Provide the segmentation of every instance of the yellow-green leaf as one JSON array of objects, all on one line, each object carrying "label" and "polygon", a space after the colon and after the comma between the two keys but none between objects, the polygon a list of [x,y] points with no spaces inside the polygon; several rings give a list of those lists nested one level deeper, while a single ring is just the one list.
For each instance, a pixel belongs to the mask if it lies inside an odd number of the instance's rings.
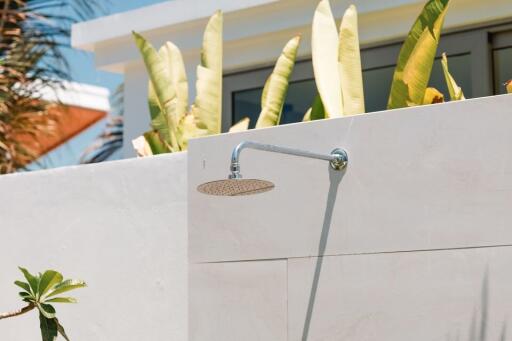
[{"label": "yellow-green leaf", "polygon": [[323,104],[319,95],[316,95],[312,106],[306,113],[304,116],[303,120],[304,122],[309,121],[317,120],[326,118],[325,116],[325,112]]},{"label": "yellow-green leaf", "polygon": [[238,122],[229,129],[229,132],[239,132],[248,130],[250,122],[250,119],[246,117],[245,117]]},{"label": "yellow-green leaf", "polygon": [[394,75],[388,105],[389,109],[398,108],[422,104],[430,77],[444,19],[448,8],[449,0],[429,0],[419,17],[417,19],[407,37],[401,49]]},{"label": "yellow-green leaf", "polygon": [[186,114],[188,107],[188,82],[183,58],[181,52],[178,47],[171,42],[166,42],[159,51],[159,55],[169,64],[170,76],[169,83],[174,89],[176,96],[176,119],[178,123]]},{"label": "yellow-green leaf", "polygon": [[41,277],[39,287],[39,295],[40,297],[47,293],[51,288],[59,283],[63,280],[63,276],[58,272],[53,270],[46,270]]},{"label": "yellow-green leaf", "polygon": [[188,141],[193,138],[196,138],[209,135],[207,129],[201,129],[197,127],[194,116],[193,114],[187,114],[182,120],[179,125],[181,139],[179,142],[182,147],[182,151],[188,149]]},{"label": "yellow-green leaf", "polygon": [[359,40],[357,11],[355,6],[352,5],[345,11],[340,28],[339,49],[339,67],[343,101],[343,115],[353,115],[365,112],[363,82]]},{"label": "yellow-green leaf", "polygon": [[444,95],[439,91],[436,88],[430,87],[426,89],[424,98],[422,102],[424,105],[440,103],[444,102]]},{"label": "yellow-green leaf", "polygon": [[221,85],[216,73],[209,69],[199,65],[197,68],[197,74],[196,89],[197,95],[193,106],[191,110],[195,117],[199,128],[207,130],[208,134],[216,134],[220,133],[220,122],[218,119],[219,116],[217,107],[218,105],[218,100],[221,94],[218,91]]},{"label": "yellow-green leaf", "polygon": [[70,279],[62,282],[50,290],[47,296],[48,298],[53,297],[57,295],[74,289],[86,287],[86,283],[84,281],[78,280]]},{"label": "yellow-green leaf", "polygon": [[217,11],[210,19],[204,32],[203,43],[201,54],[201,65],[197,66],[196,98],[194,104],[193,113],[195,117],[197,126],[202,129],[206,129],[209,134],[219,134],[221,130],[222,104],[222,67],[223,49],[222,44],[223,16],[221,11]]},{"label": "yellow-green leaf", "polygon": [[272,72],[267,81],[263,90],[262,103],[262,111],[261,111],[256,124],[256,128],[275,126],[280,123],[281,115],[284,104],[289,83],[289,79],[293,70],[298,49],[300,42],[300,36],[296,36],[289,41],[285,46]]},{"label": "yellow-green leaf", "polygon": [[338,117],[343,116],[343,103],[341,83],[339,76],[338,52],[338,34],[336,24],[328,0],[321,0],[315,11],[312,28],[312,61],[317,88],[325,108],[327,118]]},{"label": "yellow-green leaf", "polygon": [[452,76],[449,71],[448,62],[447,58],[446,53],[443,53],[441,62],[442,66],[450,97],[452,101],[465,100],[465,98],[462,90],[458,85]]},{"label": "yellow-green leaf", "polygon": [[77,301],[75,298],[71,297],[55,297],[57,298],[48,299],[50,300],[45,300],[46,303],[77,303]]},{"label": "yellow-green leaf", "polygon": [[155,108],[154,101],[156,101],[162,112],[156,123],[158,129],[162,129],[164,124],[167,125],[169,133],[164,133],[165,137],[170,139],[167,141],[173,150],[179,150],[176,137],[177,126],[176,111],[176,94],[173,86],[169,85],[170,73],[170,66],[168,62],[162,58],[162,57],[147,40],[137,33],[133,32],[134,38],[143,58],[153,89],[149,91],[154,91],[153,99],[150,99],[150,110],[153,111],[152,107]]}]

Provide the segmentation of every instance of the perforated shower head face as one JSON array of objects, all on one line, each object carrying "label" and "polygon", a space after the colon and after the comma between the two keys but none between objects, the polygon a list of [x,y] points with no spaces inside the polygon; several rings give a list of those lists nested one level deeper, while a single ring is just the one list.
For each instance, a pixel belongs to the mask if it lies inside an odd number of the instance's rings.
[{"label": "perforated shower head face", "polygon": [[224,180],[219,180],[205,183],[198,186],[197,190],[202,193],[210,195],[223,196],[242,196],[266,192],[271,190],[275,187],[273,183],[265,180],[253,179],[226,179]]}]

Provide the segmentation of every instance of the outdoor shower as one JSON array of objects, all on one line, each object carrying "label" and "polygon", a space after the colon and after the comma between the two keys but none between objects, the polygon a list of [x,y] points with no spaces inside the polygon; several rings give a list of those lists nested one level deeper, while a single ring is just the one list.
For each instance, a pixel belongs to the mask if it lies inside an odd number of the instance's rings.
[{"label": "outdoor shower", "polygon": [[235,196],[262,193],[274,189],[274,183],[265,180],[255,179],[242,179],[239,159],[242,150],[247,148],[270,152],[292,155],[302,157],[311,158],[329,161],[331,168],[338,171],[342,170],[347,166],[348,158],[346,151],[339,148],[334,149],[330,154],[322,154],[306,151],[290,148],[248,141],[245,141],[238,144],[233,150],[231,158],[230,173],[228,179],[209,182],[202,184],[197,187],[198,191],[205,194],[223,196]]}]

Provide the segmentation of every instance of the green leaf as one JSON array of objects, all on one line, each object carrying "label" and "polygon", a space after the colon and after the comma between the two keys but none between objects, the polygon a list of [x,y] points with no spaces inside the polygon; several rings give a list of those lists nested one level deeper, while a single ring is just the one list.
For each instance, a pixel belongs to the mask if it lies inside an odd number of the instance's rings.
[{"label": "green leaf", "polygon": [[66,333],[64,328],[60,323],[56,317],[55,320],[57,324],[57,328],[59,333],[66,341],[70,341],[70,340]]},{"label": "green leaf", "polygon": [[342,90],[339,71],[338,44],[338,33],[330,5],[328,0],[322,0],[317,7],[314,15],[312,29],[312,62],[317,88],[325,108],[327,118],[338,117],[343,116],[343,105]]},{"label": "green leaf", "polygon": [[42,338],[42,341],[53,341],[57,338],[58,332],[58,328],[56,319],[52,318],[47,318],[42,314],[40,312],[39,316],[40,322],[40,326]]},{"label": "green leaf", "polygon": [[363,82],[358,29],[358,22],[356,6],[352,5],[345,11],[340,28],[339,41],[339,67],[343,101],[343,115],[353,115],[365,112]]},{"label": "green leaf", "polygon": [[53,270],[46,270],[41,277],[39,285],[39,293],[38,291],[39,297],[40,297],[47,293],[49,289],[61,282],[63,280],[63,276],[58,272]]},{"label": "green leaf", "polygon": [[217,11],[210,19],[204,33],[201,55],[201,64],[197,68],[196,97],[191,111],[195,118],[198,128],[202,129],[206,129],[208,134],[219,134],[221,130],[222,104],[222,62],[223,54],[222,47],[223,16],[221,11]]},{"label": "green leaf", "polygon": [[69,279],[62,282],[56,286],[51,290],[50,291],[47,296],[48,298],[53,297],[57,295],[74,289],[86,287],[86,283],[84,281],[78,280]]},{"label": "green leaf", "polygon": [[448,8],[449,0],[429,0],[422,12],[414,24],[405,41],[401,49],[394,75],[388,105],[389,109],[418,105],[422,104],[430,77],[444,19]]},{"label": "green leaf", "polygon": [[169,150],[163,142],[158,132],[156,131],[149,131],[143,134],[144,142],[150,147],[150,152],[148,153],[146,144],[143,148],[144,151],[140,151],[138,147],[136,149],[141,156],[155,155],[169,152]]},{"label": "green leaf", "polygon": [[69,297],[57,297],[51,299],[45,300],[45,303],[77,303],[77,301],[75,298]]},{"label": "green leaf", "polygon": [[304,122],[309,121],[317,120],[326,118],[325,115],[325,111],[323,105],[323,104],[319,95],[316,95],[313,102],[312,107],[308,110],[303,119]]},{"label": "green leaf", "polygon": [[271,74],[266,82],[263,90],[262,103],[262,110],[259,116],[256,124],[256,128],[275,126],[280,123],[281,115],[289,83],[289,79],[293,70],[298,49],[300,42],[300,36],[296,36],[289,41],[285,46]]},{"label": "green leaf", "polygon": [[46,318],[51,319],[53,319],[55,316],[56,311],[52,305],[41,303],[36,303],[37,307],[41,314],[43,314]]},{"label": "green leaf", "polygon": [[[176,114],[176,94],[173,87],[169,86],[170,72],[170,67],[167,62],[162,57],[147,40],[137,33],[133,31],[133,36],[143,58],[150,80],[152,84],[155,96],[150,102],[156,99],[162,112],[157,125],[162,128],[162,121],[166,121],[169,130],[168,137],[170,141],[166,141],[171,146],[173,151],[178,151],[179,149],[176,138],[177,123]],[[150,103],[150,111],[152,105]]]},{"label": "green leaf", "polygon": [[171,42],[167,42],[159,51],[159,55],[169,64],[170,77],[169,82],[174,89],[176,96],[176,103],[175,108],[176,121],[179,122],[183,119],[187,112],[188,106],[188,82],[183,58],[181,52],[178,47]]},{"label": "green leaf", "polygon": [[188,149],[188,141],[193,138],[203,137],[208,135],[208,131],[205,129],[198,128],[196,124],[194,114],[188,114],[184,117],[183,117],[179,125],[180,137],[179,142],[183,149]]},{"label": "green leaf", "polygon": [[[159,135],[161,140],[166,141],[169,145],[172,139],[171,132],[169,128],[169,122],[167,117],[165,113],[161,108],[153,86],[151,82],[149,82],[148,87],[148,104],[150,113],[151,121],[151,126],[154,130],[155,133]],[[170,152],[167,148],[165,152]]]},{"label": "green leaf", "polygon": [[462,90],[458,85],[455,80],[452,76],[449,71],[448,62],[447,58],[446,53],[443,53],[441,62],[442,66],[450,97],[452,101],[465,100],[465,98]]},{"label": "green leaf", "polygon": [[19,267],[20,271],[21,271],[28,282],[31,290],[30,291],[33,295],[37,295],[38,291],[39,281],[39,279],[28,272],[25,268]]},{"label": "green leaf", "polygon": [[15,281],[14,284],[26,291],[28,293],[32,292],[31,291],[30,285],[28,283],[20,281]]}]

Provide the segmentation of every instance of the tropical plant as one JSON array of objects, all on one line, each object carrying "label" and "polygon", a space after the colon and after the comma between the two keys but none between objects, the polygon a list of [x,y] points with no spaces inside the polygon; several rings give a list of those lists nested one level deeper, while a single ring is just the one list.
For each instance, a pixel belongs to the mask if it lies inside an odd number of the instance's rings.
[{"label": "tropical plant", "polygon": [[452,76],[449,71],[448,63],[448,59],[447,58],[446,53],[443,53],[441,62],[442,66],[450,97],[452,101],[463,100],[465,99],[462,89],[460,88]]},{"label": "tropical plant", "polygon": [[261,100],[261,105],[262,109],[260,113],[256,124],[256,128],[260,128],[279,125],[281,120],[281,116],[289,84],[289,79],[294,67],[298,49],[300,42],[300,36],[296,36],[289,41],[284,48],[282,54],[278,59],[274,68],[271,74],[268,78],[263,89]]},{"label": "tropical plant", "polygon": [[[223,19],[222,12],[218,11],[210,19],[205,30],[201,55],[201,62],[197,69],[197,96],[192,107],[188,110],[188,83],[182,56],[178,47],[169,41],[157,51],[147,40],[137,33],[133,32],[136,43],[142,55],[149,76],[148,99],[152,130],[144,134],[143,138],[134,141],[134,146],[140,155],[146,154],[149,146],[152,154],[156,154],[186,150],[189,137],[219,133],[221,128],[221,120],[222,53],[222,35]],[[140,140],[147,150],[136,147]]]},{"label": "tropical plant", "polygon": [[70,25],[73,21],[91,16],[98,8],[96,0],[3,0],[0,7],[0,169],[0,173],[9,173],[25,166],[35,159],[34,149],[37,149],[37,134],[45,133],[50,134],[54,132],[56,117],[49,111],[52,105],[41,100],[42,89],[61,87],[61,79],[68,79],[70,75],[61,49],[69,45]]},{"label": "tropical plant", "polygon": [[111,106],[112,110],[110,114],[105,127],[98,137],[83,153],[80,159],[80,164],[85,164],[102,162],[110,159],[112,155],[119,151],[122,147],[123,143],[123,130],[124,92],[124,87],[121,83],[111,97]]},{"label": "tropical plant", "polygon": [[440,100],[439,96],[440,92],[434,89],[427,90],[440,38],[441,31],[448,8],[449,0],[429,0],[418,17],[408,35],[401,49],[398,59],[397,66],[394,73],[388,105],[388,109],[400,108],[405,107],[432,103]]},{"label": "tropical plant", "polygon": [[363,84],[358,29],[357,8],[352,4],[345,12],[338,32],[330,5],[329,0],[321,0],[316,9],[313,20],[312,29],[312,61],[317,89],[319,94],[313,104],[304,117],[304,121],[326,118],[338,117],[365,113]]},{"label": "tropical plant", "polygon": [[56,339],[59,334],[68,341],[70,341],[62,325],[57,318],[55,309],[52,304],[55,303],[76,303],[76,299],[69,297],[63,297],[59,295],[75,289],[86,287],[85,281],[69,279],[64,280],[62,274],[53,270],[48,270],[41,274],[33,275],[25,269],[19,268],[27,281],[16,281],[13,283],[23,290],[18,294],[27,305],[21,309],[11,312],[0,314],[0,319],[2,319],[19,316],[35,309],[37,309],[39,316],[42,341],[52,341]]},{"label": "tropical plant", "polygon": [[[188,83],[182,55],[178,47],[169,41],[157,51],[145,38],[135,32],[133,34],[144,61],[149,76],[148,99],[152,130],[131,142],[139,156],[181,151],[186,150],[190,138],[221,133],[222,103],[222,41],[223,19],[222,12],[217,11],[209,20],[204,33],[201,54],[201,62],[197,69],[196,96],[194,103],[188,108]],[[256,126],[260,128],[279,124],[290,75],[293,69],[300,40],[300,37],[294,37],[286,45],[265,85],[262,98],[262,110]],[[230,132],[248,130],[249,119],[245,118],[230,128]]]}]

